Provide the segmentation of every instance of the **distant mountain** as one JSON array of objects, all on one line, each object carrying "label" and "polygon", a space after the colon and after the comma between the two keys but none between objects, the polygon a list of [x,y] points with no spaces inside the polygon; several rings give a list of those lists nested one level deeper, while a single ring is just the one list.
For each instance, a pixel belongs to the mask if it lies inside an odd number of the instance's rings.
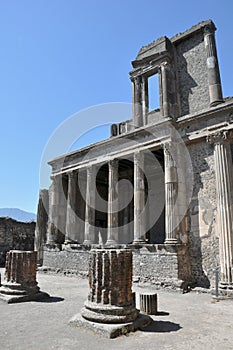
[{"label": "distant mountain", "polygon": [[18,221],[25,222],[36,221],[36,214],[24,211],[20,209],[16,208],[0,208],[0,217],[9,217]]}]

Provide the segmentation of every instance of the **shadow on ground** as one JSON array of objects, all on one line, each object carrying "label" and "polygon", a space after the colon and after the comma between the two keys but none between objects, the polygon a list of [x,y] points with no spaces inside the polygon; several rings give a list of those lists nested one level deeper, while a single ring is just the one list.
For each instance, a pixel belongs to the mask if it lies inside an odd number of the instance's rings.
[{"label": "shadow on ground", "polygon": [[60,297],[47,297],[49,298],[42,299],[37,301],[37,302],[44,303],[55,303],[59,302],[64,301],[64,298]]},{"label": "shadow on ground", "polygon": [[159,311],[156,313],[156,316],[168,316],[169,314],[169,312]]},{"label": "shadow on ground", "polygon": [[150,325],[142,329],[143,332],[166,333],[179,331],[178,330],[182,329],[182,328],[179,324],[168,321],[153,321]]}]

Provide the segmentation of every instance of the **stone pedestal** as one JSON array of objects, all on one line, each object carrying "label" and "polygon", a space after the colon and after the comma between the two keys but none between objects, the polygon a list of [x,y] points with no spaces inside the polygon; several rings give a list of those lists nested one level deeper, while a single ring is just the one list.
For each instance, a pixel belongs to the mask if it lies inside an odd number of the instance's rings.
[{"label": "stone pedestal", "polygon": [[133,331],[139,328],[144,327],[151,322],[151,318],[147,316],[139,315],[139,311],[135,308],[135,295],[132,291],[132,251],[128,249],[95,249],[90,252],[89,271],[89,291],[88,298],[80,314],[74,316],[70,322],[75,325],[90,329],[94,331],[110,338]]},{"label": "stone pedestal", "polygon": [[33,251],[21,251],[13,250],[8,252],[6,258],[6,262],[5,277],[1,287],[0,288],[0,299],[5,301],[8,303],[12,303],[24,301],[37,300],[50,297],[47,293],[41,292],[37,284],[36,278],[37,258],[37,252]]}]

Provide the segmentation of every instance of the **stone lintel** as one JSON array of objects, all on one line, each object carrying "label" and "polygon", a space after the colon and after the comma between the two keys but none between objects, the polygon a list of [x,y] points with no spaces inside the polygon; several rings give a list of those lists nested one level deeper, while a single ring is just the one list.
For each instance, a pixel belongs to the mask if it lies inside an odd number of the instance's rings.
[{"label": "stone lintel", "polygon": [[106,338],[111,338],[109,339],[115,338],[119,336],[127,334],[131,332],[135,332],[137,330],[145,328],[147,326],[153,321],[152,318],[146,315],[139,314],[139,316],[133,321],[128,323],[116,324],[106,324],[89,321],[83,318],[80,313],[78,313],[69,321],[70,325],[82,328],[83,329],[89,330],[93,332],[94,334],[98,334]]}]

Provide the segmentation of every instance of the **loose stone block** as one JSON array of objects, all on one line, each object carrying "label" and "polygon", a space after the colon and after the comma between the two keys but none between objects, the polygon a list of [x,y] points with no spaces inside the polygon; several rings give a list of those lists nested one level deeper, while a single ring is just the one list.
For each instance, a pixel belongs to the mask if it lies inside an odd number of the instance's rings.
[{"label": "loose stone block", "polygon": [[22,251],[12,250],[7,253],[6,260],[5,276],[1,287],[0,288],[0,299],[10,303],[48,298],[49,296],[47,293],[41,292],[37,284],[36,278],[37,260],[37,252],[33,251]]},{"label": "loose stone block", "polygon": [[140,311],[148,315],[156,315],[157,313],[157,294],[140,294]]}]

